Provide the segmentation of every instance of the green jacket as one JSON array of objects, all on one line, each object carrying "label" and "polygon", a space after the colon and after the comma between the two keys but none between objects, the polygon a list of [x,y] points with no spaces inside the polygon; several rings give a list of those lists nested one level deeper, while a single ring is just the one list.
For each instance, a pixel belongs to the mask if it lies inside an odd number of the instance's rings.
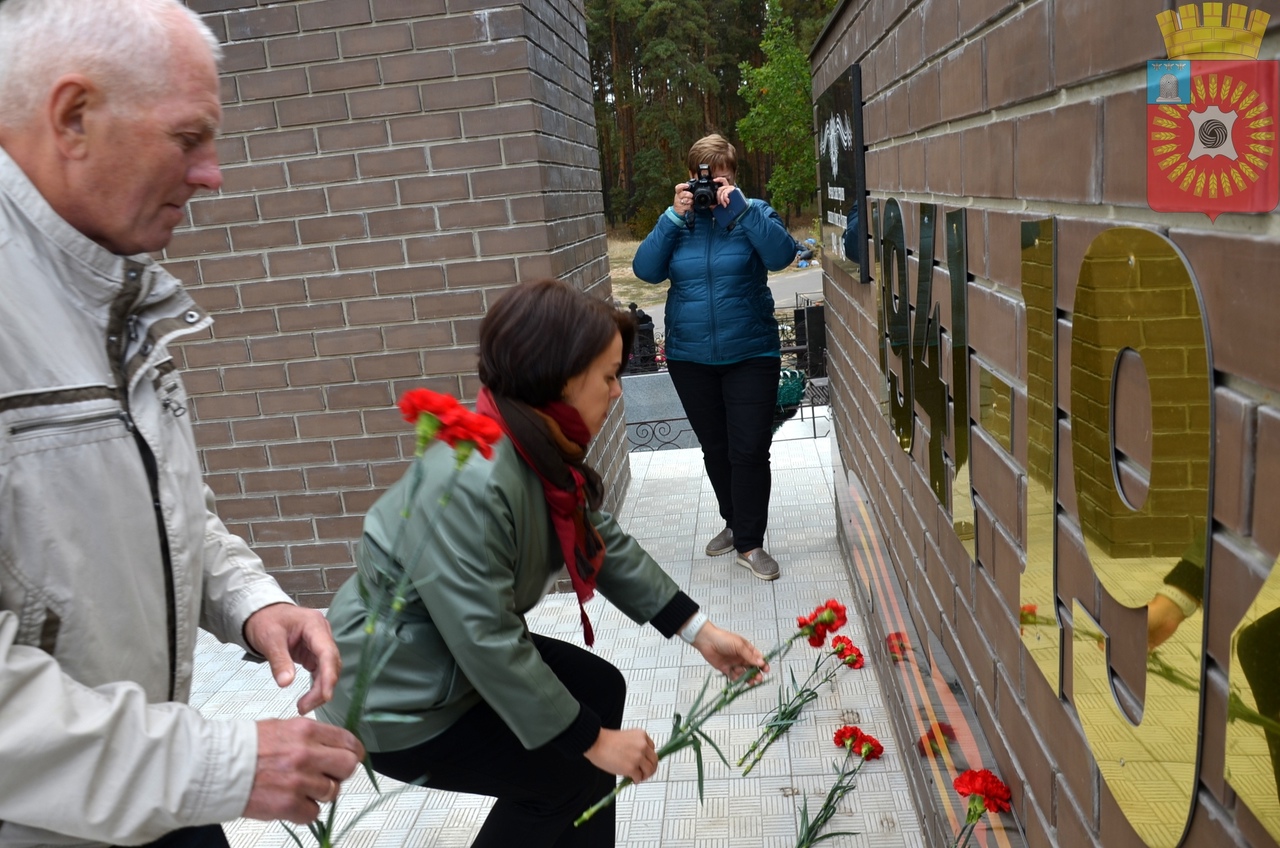
[{"label": "green jacket", "polygon": [[[410,596],[399,630],[400,640],[390,661],[374,683],[366,704],[366,712],[389,712],[418,717],[420,722],[362,724],[359,735],[371,751],[393,751],[415,746],[441,733],[482,699],[494,709],[529,750],[548,743],[576,722],[581,706],[542,660],[530,639],[524,615],[539,602],[564,564],[538,477],[504,437],[488,461],[475,453],[455,475],[453,452],[437,442],[373,506],[366,517],[357,568],[366,581],[379,580],[374,558],[383,559],[381,569],[398,576],[408,569],[416,592]],[[696,608],[654,560],[604,511],[591,516],[606,545],[605,561],[598,578],[597,590],[638,624],[660,615],[679,618],[658,628],[669,636]],[[341,725],[348,707],[363,639],[364,607],[353,578],[337,592],[328,614],[343,660],[343,671],[332,701],[318,711],[322,720]]]}]

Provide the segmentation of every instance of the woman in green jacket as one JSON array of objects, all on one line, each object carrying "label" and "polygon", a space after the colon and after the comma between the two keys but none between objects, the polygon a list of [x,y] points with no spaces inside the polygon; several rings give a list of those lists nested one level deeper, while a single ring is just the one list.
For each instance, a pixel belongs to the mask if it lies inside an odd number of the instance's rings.
[{"label": "woman in green jacket", "polygon": [[[612,805],[578,829],[572,820],[612,788],[618,775],[642,782],[658,767],[654,744],[642,728],[621,729],[626,681],[612,664],[575,645],[530,632],[523,616],[544,596],[566,564],[580,605],[597,589],[636,623],[650,622],[666,637],[679,633],[717,669],[732,676],[765,663],[761,652],[740,636],[717,628],[601,506],[601,479],[584,461],[587,444],[600,430],[620,389],[619,376],[634,330],[630,316],[557,280],[518,285],[499,300],[481,323],[478,411],[494,419],[505,433],[489,461],[473,455],[455,475],[454,453],[438,442],[373,506],[366,518],[358,565],[363,582],[385,585],[407,572],[414,584],[394,654],[373,685],[365,710],[397,713],[418,721],[369,724],[359,729],[377,771],[407,782],[427,775],[427,786],[497,798],[473,846],[611,846],[615,843]],[[353,579],[338,592],[329,614],[345,667],[334,698],[320,713],[325,720],[340,724],[347,709],[363,638],[364,607]],[[593,641],[590,622],[582,609],[585,643]]]}]

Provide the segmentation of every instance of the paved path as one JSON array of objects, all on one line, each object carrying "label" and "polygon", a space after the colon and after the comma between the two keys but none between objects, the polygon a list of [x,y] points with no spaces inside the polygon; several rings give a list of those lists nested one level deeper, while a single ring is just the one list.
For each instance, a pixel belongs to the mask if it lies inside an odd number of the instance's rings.
[{"label": "paved path", "polygon": [[[904,761],[917,755],[912,744],[895,741],[883,695],[874,651],[867,651],[868,666],[858,671],[844,670],[746,778],[705,751],[705,797],[698,801],[696,765],[689,751],[671,757],[648,782],[624,792],[618,803],[617,844],[621,848],[793,848],[802,804],[815,813],[831,784],[837,753],[831,735],[843,723],[856,723],[885,743],[885,757],[864,767],[855,790],[841,805],[828,829],[858,834],[829,840],[830,848],[924,848],[921,826],[908,787]],[[718,623],[743,633],[766,649],[794,630],[796,618],[831,596],[849,605],[848,635],[864,648],[864,625],[853,603],[850,571],[838,547],[829,438],[775,441],[768,546],[781,563],[782,578],[763,584],[728,556],[706,558],[701,547],[722,527],[697,449],[630,454],[633,483],[619,519]],[[688,706],[709,673],[701,657],[678,639],[664,640],[653,628],[636,626],[601,597],[586,605],[597,634],[596,651],[624,671],[629,687],[624,725],[645,727],[659,744],[669,736],[672,713]],[[439,848],[468,845],[492,803],[488,798],[415,788],[402,793],[356,824],[343,843],[348,848]],[[252,719],[289,716],[308,682],[306,673],[288,690],[276,689],[265,666],[241,662],[241,652],[201,633],[192,703],[208,716]],[[757,735],[760,722],[776,704],[777,688],[791,670],[802,681],[814,662],[813,650],[800,643],[775,668],[770,681],[706,724],[707,731],[735,761]],[[528,618],[532,630],[570,640],[582,638],[573,595],[551,595]],[[279,824],[240,820],[225,827],[234,848],[289,848],[293,845]],[[360,772],[345,785],[338,820],[345,824],[375,795]]]}]

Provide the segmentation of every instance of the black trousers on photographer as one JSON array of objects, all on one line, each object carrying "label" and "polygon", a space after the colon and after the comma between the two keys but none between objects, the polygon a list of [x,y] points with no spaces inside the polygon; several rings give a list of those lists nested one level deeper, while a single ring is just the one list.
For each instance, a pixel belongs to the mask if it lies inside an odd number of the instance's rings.
[{"label": "black trousers on photographer", "polygon": [[721,516],[733,531],[735,547],[741,554],[763,546],[771,486],[770,449],[780,370],[780,357],[756,357],[725,365],[712,365],[686,361],[668,360],[668,371],[691,426],[702,447],[705,467],[717,499]]}]

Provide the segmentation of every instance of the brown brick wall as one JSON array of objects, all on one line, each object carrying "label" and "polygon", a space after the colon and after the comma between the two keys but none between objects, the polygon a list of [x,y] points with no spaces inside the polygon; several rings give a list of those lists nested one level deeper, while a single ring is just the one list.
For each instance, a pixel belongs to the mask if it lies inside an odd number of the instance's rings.
[{"label": "brown brick wall", "polygon": [[[1070,614],[1075,599],[1104,624],[1134,615],[1106,595],[1080,540],[1079,511],[1069,419],[1073,319],[1080,266],[1094,237],[1119,225],[1153,231],[1181,250],[1202,296],[1213,372],[1197,386],[1211,398],[1213,465],[1211,590],[1205,610],[1208,680],[1195,806],[1183,845],[1275,847],[1275,840],[1223,777],[1226,679],[1232,629],[1280,552],[1280,388],[1280,301],[1273,270],[1280,264],[1280,221],[1274,216],[1158,214],[1146,205],[1146,62],[1166,57],[1155,15],[1176,5],[1162,0],[894,0],[845,0],[811,53],[815,98],[854,61],[863,77],[867,185],[872,199],[901,201],[910,251],[916,250],[919,203],[966,209],[969,238],[968,341],[972,356],[1013,388],[1013,451],[975,435],[971,448],[977,557],[970,561],[931,490],[918,413],[914,454],[905,454],[881,408],[885,391],[878,353],[877,282],[863,288],[830,268],[825,283],[835,432],[842,464],[868,491],[914,624],[945,647],[1004,777],[1014,786],[1015,813],[1030,845],[1143,845],[1121,811],[1088,745],[1073,699]],[[1061,694],[1047,684],[1018,634],[1019,581],[1027,548],[1027,470],[1048,468],[1054,410],[1033,406],[1057,377],[1058,452],[1057,595],[1067,639]],[[1152,458],[1141,434],[1175,420],[1208,426],[1208,406],[1169,409],[1132,402],[1143,393],[1142,378],[1122,372],[1117,446],[1140,466]],[[1022,222],[1055,218],[1056,266],[1048,256],[1024,266]],[[1057,316],[1024,305],[1024,273],[1048,274],[1056,267]],[[929,845],[950,839],[930,778],[923,772],[911,780],[924,807]],[[1120,674],[1142,676],[1141,636],[1116,652]],[[1260,59],[1277,59],[1280,7],[1259,3],[1274,19]],[[1057,364],[1041,355],[1056,326]],[[1203,480],[1210,471],[1192,462],[1186,475]],[[1027,333],[1042,334],[1028,361]],[[901,693],[890,692],[889,704],[906,704]]]},{"label": "brown brick wall", "polygon": [[[413,449],[412,436],[393,404],[405,389],[421,386],[475,400],[478,320],[505,289],[518,282],[553,275],[603,297],[610,291],[582,3],[536,0],[497,5],[436,0],[188,0],[223,42],[223,134],[218,143],[225,183],[218,195],[198,197],[162,259],[217,321],[209,333],[180,347],[201,455],[225,522],[252,544],[288,591],[304,603],[323,606],[349,573],[364,511],[402,472]],[[616,498],[626,489],[625,431],[614,423],[597,442],[595,459]]]}]

